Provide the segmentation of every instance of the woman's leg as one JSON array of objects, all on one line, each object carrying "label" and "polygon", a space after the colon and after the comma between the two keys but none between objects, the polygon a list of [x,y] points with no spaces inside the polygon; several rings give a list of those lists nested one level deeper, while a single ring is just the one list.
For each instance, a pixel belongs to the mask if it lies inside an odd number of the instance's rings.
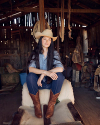
[{"label": "woman's leg", "polygon": [[26,80],[29,92],[30,95],[33,101],[34,106],[35,110],[35,115],[39,118],[41,118],[42,117],[42,113],[40,104],[39,95],[38,87],[37,83],[38,77],[37,75],[33,73],[29,73],[27,76]]},{"label": "woman's leg", "polygon": [[28,86],[29,93],[36,95],[36,94],[38,91],[38,84],[37,86],[38,76],[34,73],[29,73],[26,78],[27,88]]},{"label": "woman's leg", "polygon": [[46,116],[47,119],[51,117],[53,114],[54,110],[54,106],[56,102],[56,100],[58,97],[59,96],[62,85],[65,78],[62,73],[59,72],[58,74],[57,72],[58,78],[57,80],[53,80],[51,84],[52,84],[51,90],[50,93],[50,99],[48,105]]},{"label": "woman's leg", "polygon": [[52,84],[52,85],[51,89],[54,95],[58,93],[60,93],[63,82],[65,78],[61,72],[57,72],[59,73],[55,73],[57,74],[58,78],[57,80],[53,80],[51,84]]}]

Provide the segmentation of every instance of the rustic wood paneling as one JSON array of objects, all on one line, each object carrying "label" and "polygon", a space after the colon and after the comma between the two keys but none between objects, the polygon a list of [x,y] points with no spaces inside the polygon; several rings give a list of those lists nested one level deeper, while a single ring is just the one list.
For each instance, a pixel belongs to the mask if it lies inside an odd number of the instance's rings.
[{"label": "rustic wood paneling", "polygon": [[6,39],[4,33],[5,29],[1,29],[3,30],[0,30],[0,32],[2,35],[2,37],[0,37],[0,66],[2,66],[6,63],[9,63],[15,67],[13,68],[18,68],[16,69],[20,68],[23,69],[21,68],[25,69],[26,67],[28,55],[28,53],[30,53],[32,49],[32,45],[31,45],[33,38],[31,35],[31,31],[29,28],[26,32],[26,28],[25,30],[23,29],[18,29],[20,30],[13,29],[13,31],[10,30],[12,29],[7,29],[6,32],[7,36]]},{"label": "rustic wood paneling", "polygon": [[94,46],[100,47],[100,29],[99,31],[100,28],[100,24],[89,28],[88,29],[88,34],[89,46],[93,45]]}]

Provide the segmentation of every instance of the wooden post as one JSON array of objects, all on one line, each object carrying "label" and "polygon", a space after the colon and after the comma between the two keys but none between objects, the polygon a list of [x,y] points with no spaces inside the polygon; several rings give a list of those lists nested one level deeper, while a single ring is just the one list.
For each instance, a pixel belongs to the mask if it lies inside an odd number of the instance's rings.
[{"label": "wooden post", "polygon": [[39,0],[39,13],[40,25],[40,29],[41,33],[45,28],[45,24],[44,15],[44,0]]},{"label": "wooden post", "polygon": [[24,35],[23,36],[24,31],[22,30],[20,30],[20,58],[22,70],[24,67],[24,63],[25,65],[24,58],[24,50],[25,52],[24,47],[24,39],[23,41]]},{"label": "wooden post", "polygon": [[[57,50],[59,53],[59,11],[57,14],[57,37],[58,35],[57,42]],[[58,1],[58,9],[59,7],[59,0]]]}]

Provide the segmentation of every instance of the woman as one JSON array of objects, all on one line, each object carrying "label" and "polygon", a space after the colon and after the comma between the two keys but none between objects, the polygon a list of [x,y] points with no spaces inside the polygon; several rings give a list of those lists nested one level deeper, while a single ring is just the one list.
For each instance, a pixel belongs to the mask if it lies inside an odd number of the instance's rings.
[{"label": "woman", "polygon": [[53,34],[51,30],[47,29],[46,29],[41,33],[42,32],[37,32],[35,35],[36,38],[39,39],[37,46],[30,56],[28,62],[28,66],[29,72],[26,79],[27,84],[29,92],[30,95],[33,101],[35,110],[35,115],[39,118],[43,117],[42,116],[42,113],[39,98],[39,89],[51,89],[50,92],[50,99],[48,105],[47,111],[46,113],[46,117],[47,119],[51,117],[53,114],[54,109],[54,105],[59,94],[64,80],[64,77],[61,72],[63,72],[63,66],[61,62],[60,61],[59,55],[57,51],[54,51],[53,40],[54,42],[57,38],[58,37],[53,37]]}]

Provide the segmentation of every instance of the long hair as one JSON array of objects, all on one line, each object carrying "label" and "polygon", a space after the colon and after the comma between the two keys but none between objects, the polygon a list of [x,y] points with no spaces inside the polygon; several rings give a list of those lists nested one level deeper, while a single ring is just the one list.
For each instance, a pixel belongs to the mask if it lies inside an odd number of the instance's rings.
[{"label": "long hair", "polygon": [[[43,53],[42,40],[43,37],[40,37],[39,41],[35,49],[33,50],[28,59],[28,65],[27,70],[32,59],[33,61],[34,59],[36,66],[36,68],[40,69],[39,60],[39,54],[42,54]],[[52,38],[51,39],[51,43],[48,49],[47,58],[47,71],[53,68],[53,64],[54,54],[54,44]],[[29,73],[29,71],[26,72]]]}]

